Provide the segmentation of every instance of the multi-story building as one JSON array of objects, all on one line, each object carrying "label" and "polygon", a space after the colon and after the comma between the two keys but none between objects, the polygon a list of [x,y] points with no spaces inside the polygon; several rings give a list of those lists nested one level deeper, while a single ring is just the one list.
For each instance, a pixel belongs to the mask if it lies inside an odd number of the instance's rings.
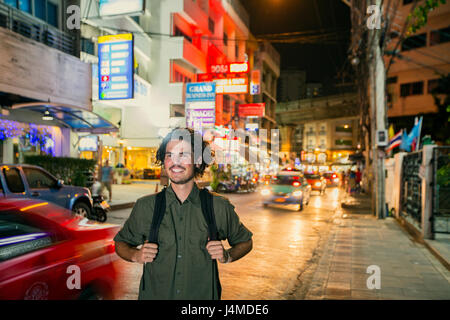
[{"label": "multi-story building", "polygon": [[43,154],[78,157],[79,153],[77,145],[83,135],[115,131],[116,127],[108,121],[92,112],[91,93],[91,67],[80,60],[80,29],[69,30],[66,23],[71,14],[67,13],[67,8],[72,5],[80,6],[80,1],[32,0],[21,1],[15,0],[0,0],[0,7],[0,163],[21,163],[26,155]]},{"label": "multi-story building", "polygon": [[278,82],[278,90],[277,95],[279,103],[280,102],[296,101],[297,100],[304,99],[306,95],[306,71],[293,69],[286,69],[281,71],[280,76]]},{"label": "multi-story building", "polygon": [[[423,125],[423,131],[433,132],[433,117],[438,111],[431,93],[433,89],[437,84],[441,75],[447,75],[450,71],[450,2],[445,4],[440,4],[438,8],[429,13],[426,25],[404,40],[397,50],[399,50],[390,66],[387,80],[388,102],[388,116],[390,122],[396,124],[396,130],[403,128],[411,128],[413,124],[413,117],[419,114],[425,114]],[[387,50],[392,52],[405,23],[405,19],[409,14],[414,1],[408,0],[399,0],[400,4],[393,24],[394,28],[393,36],[397,35],[388,45]],[[384,63],[388,66],[392,56],[387,56]]]},{"label": "multi-story building", "polygon": [[276,128],[275,112],[277,100],[277,80],[280,75],[280,55],[269,42],[264,42],[259,44],[257,49],[254,53],[254,59],[252,70],[257,70],[260,75],[260,93],[250,96],[249,100],[251,99],[253,103],[265,103],[265,109],[264,116],[259,118],[247,119],[247,123],[258,123],[258,128],[267,130],[268,134],[268,138],[270,138],[270,130]]}]

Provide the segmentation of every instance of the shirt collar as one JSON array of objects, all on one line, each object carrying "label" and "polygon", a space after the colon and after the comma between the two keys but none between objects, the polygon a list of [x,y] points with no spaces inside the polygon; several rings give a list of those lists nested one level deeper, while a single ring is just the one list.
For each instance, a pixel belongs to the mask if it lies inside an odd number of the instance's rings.
[{"label": "shirt collar", "polygon": [[[194,185],[189,195],[185,201],[186,202],[190,202],[197,205],[200,204],[199,189],[196,183],[194,183]],[[167,206],[170,206],[174,201],[178,201],[178,199],[174,191],[170,185],[166,190],[166,200]]]}]

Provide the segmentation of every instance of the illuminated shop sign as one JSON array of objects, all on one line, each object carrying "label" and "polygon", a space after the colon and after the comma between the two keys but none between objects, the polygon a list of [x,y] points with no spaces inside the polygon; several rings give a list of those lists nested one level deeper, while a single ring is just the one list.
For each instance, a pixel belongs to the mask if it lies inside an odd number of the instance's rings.
[{"label": "illuminated shop sign", "polygon": [[213,82],[204,82],[202,83],[188,83],[186,86],[186,126],[195,130],[201,130],[207,128],[214,128],[215,122],[215,110],[216,88],[216,84]]},{"label": "illuminated shop sign", "polygon": [[124,15],[141,14],[144,10],[145,0],[99,0],[99,10],[100,16],[107,16]]},{"label": "illuminated shop sign", "polygon": [[79,144],[79,151],[97,151],[98,149],[98,140],[97,136],[88,136],[81,138]]},{"label": "illuminated shop sign", "polygon": [[250,90],[250,94],[252,95],[256,95],[261,93],[261,89],[260,82],[261,74],[260,70],[252,70],[251,75]]},{"label": "illuminated shop sign", "polygon": [[248,62],[232,62],[234,63],[210,65],[210,73],[248,73],[249,71],[249,67]]},{"label": "illuminated shop sign", "polygon": [[134,64],[133,38],[133,34],[121,34],[115,35],[102,36],[98,38],[99,72],[99,100],[130,99],[134,98],[134,77],[133,62]]},{"label": "illuminated shop sign", "polygon": [[248,116],[264,117],[265,113],[265,103],[253,103],[251,104],[241,104],[239,105],[239,109],[238,111],[239,117],[250,117]]},{"label": "illuminated shop sign", "polygon": [[233,78],[229,79],[223,79],[215,80],[216,86],[216,94],[244,94],[248,93],[248,78]]}]

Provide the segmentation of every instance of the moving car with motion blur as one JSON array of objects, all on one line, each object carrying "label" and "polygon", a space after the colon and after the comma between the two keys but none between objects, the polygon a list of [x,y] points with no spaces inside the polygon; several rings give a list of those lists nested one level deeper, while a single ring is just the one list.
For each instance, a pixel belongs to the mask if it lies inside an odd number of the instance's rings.
[{"label": "moving car with motion blur", "polygon": [[261,194],[263,198],[263,205],[266,207],[271,204],[292,205],[298,205],[298,211],[303,210],[305,204],[309,204],[311,193],[311,186],[310,186],[300,170],[294,169],[289,169],[278,172],[280,173],[273,177],[269,185],[265,185],[261,191]]},{"label": "moving car with motion blur", "polygon": [[68,210],[47,202],[33,199],[11,199],[2,198],[0,202],[0,300],[32,300],[101,299],[113,299],[117,288],[115,284],[117,276],[115,245],[113,239],[120,227],[116,225],[96,223],[73,214]]},{"label": "moving car with motion blur", "polygon": [[338,174],[335,172],[325,172],[322,176],[326,179],[326,183],[328,187],[335,187],[339,186],[340,182],[340,180]]},{"label": "moving car with motion blur", "polygon": [[304,177],[306,178],[308,182],[311,186],[311,190],[314,191],[319,191],[322,196],[325,192],[327,185],[325,178],[318,173],[305,173]]}]

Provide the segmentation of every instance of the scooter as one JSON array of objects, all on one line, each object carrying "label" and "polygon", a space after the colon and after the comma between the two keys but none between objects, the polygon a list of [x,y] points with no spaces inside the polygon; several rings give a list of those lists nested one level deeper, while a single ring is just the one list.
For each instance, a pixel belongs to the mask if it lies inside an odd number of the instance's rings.
[{"label": "scooter", "polygon": [[90,214],[89,213],[88,219],[100,221],[98,222],[105,222],[107,219],[107,214],[111,209],[110,205],[104,200],[104,198],[101,193],[101,183],[97,181],[95,181],[92,186],[93,207]]},{"label": "scooter", "polygon": [[105,201],[102,195],[97,195],[93,196],[93,208],[91,213],[89,217],[88,218],[92,220],[96,220],[100,222],[105,222],[107,219],[107,214],[111,209],[110,205]]}]

